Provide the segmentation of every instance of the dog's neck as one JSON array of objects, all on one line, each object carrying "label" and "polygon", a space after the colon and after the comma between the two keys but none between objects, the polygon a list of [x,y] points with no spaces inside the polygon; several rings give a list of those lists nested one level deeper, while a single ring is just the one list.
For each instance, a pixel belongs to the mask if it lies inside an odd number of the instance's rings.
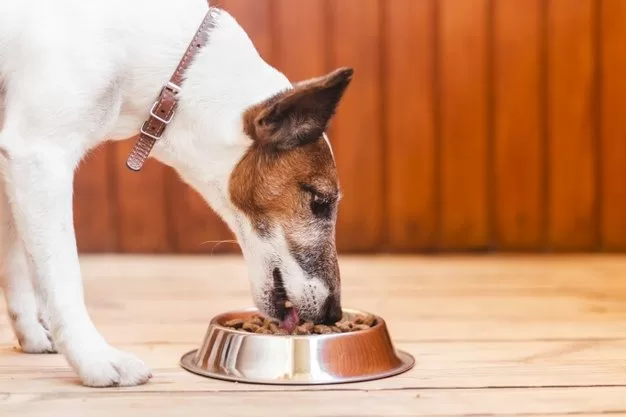
[{"label": "dog's neck", "polygon": [[211,204],[222,217],[227,216],[227,186],[230,175],[252,141],[244,132],[242,115],[247,108],[291,86],[289,80],[280,72],[264,61],[242,27],[228,13],[220,12],[209,35],[209,41],[196,56],[189,68],[179,96],[179,104],[174,118],[153,150],[153,157],[174,168],[184,180],[194,186]]}]

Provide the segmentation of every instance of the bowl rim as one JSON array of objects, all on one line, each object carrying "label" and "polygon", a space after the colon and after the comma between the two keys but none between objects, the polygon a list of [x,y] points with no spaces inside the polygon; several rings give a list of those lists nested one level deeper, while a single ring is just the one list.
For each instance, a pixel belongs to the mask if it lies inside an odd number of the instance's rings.
[{"label": "bowl rim", "polygon": [[342,308],[342,312],[354,314],[364,314],[376,317],[376,324],[372,327],[366,330],[360,330],[356,332],[335,333],[327,334],[295,335],[290,334],[284,335],[253,333],[224,326],[219,323],[220,318],[227,315],[233,315],[245,313],[252,313],[259,312],[258,308],[254,307],[247,307],[241,309],[225,311],[212,317],[209,323],[209,329],[214,328],[226,332],[236,334],[241,334],[249,336],[273,338],[279,337],[297,339],[324,338],[355,337],[355,335],[364,334],[379,330],[379,328],[386,327],[386,323],[384,319],[378,315],[367,311],[350,308]]}]

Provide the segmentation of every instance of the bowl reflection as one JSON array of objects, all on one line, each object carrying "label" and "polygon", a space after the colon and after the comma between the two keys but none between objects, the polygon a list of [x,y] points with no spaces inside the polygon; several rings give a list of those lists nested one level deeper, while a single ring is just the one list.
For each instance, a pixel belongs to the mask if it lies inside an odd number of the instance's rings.
[{"label": "bowl reflection", "polygon": [[[204,376],[232,381],[263,384],[330,384],[363,381],[383,378],[399,374],[412,368],[415,362],[413,357],[405,352],[395,349],[383,319],[376,315],[376,324],[367,330],[319,335],[273,335],[252,333],[225,327],[224,323],[235,318],[248,319],[257,312],[256,308],[224,313],[212,319],[199,349],[186,353],[181,359],[181,366],[191,372]],[[367,315],[367,312],[344,308],[345,315]]]}]

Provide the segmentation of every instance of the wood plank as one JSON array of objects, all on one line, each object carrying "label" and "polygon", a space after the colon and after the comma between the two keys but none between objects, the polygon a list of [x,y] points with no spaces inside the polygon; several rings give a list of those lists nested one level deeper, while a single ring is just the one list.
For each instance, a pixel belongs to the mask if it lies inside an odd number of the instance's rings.
[{"label": "wood plank", "polygon": [[117,227],[116,220],[117,205],[113,177],[114,168],[112,164],[114,150],[111,144],[107,143],[89,153],[81,163],[75,175],[74,186],[74,224],[78,249],[80,253],[114,252],[116,248]]},{"label": "wood plank", "polygon": [[329,137],[333,144],[338,167],[339,177],[344,195],[339,210],[337,229],[337,246],[339,251],[365,252],[377,250],[382,243],[383,223],[383,147],[381,117],[382,105],[380,52],[382,48],[380,22],[380,2],[376,0],[342,0],[329,3],[329,20],[326,29],[329,33],[327,48],[330,54],[329,70],[344,66],[354,67],[354,78],[339,108],[330,130]]},{"label": "wood plank", "polygon": [[119,251],[125,253],[167,253],[173,250],[168,200],[166,192],[166,178],[171,169],[153,159],[149,159],[140,172],[133,172],[126,167],[126,161],[129,153],[135,142],[135,138],[114,144],[114,170],[118,207],[117,213],[118,223],[118,239],[117,246]]},{"label": "wood plank", "polygon": [[293,82],[319,76],[325,73],[327,68],[325,14],[325,3],[318,0],[301,0],[297,2],[290,0],[274,0],[275,15],[273,19],[275,23],[275,33],[273,47],[273,60],[277,68],[282,72]]},{"label": "wood plank", "polygon": [[602,198],[601,203],[602,211],[601,215],[602,223],[602,245],[605,250],[615,250],[622,251],[626,250],[626,181],[624,181],[624,170],[626,166],[626,118],[623,114],[623,110],[626,106],[626,80],[623,76],[626,72],[626,4],[623,0],[606,0],[602,2],[600,27],[602,40],[601,63],[601,69],[602,89],[601,93],[602,161]]},{"label": "wood plank", "polygon": [[598,241],[597,213],[596,200],[598,196],[596,187],[595,162],[597,147],[594,129],[595,86],[593,37],[595,32],[593,0],[553,0],[548,3],[548,82],[549,182],[549,244],[553,250],[590,250],[596,248]]},{"label": "wood plank", "polygon": [[487,50],[487,0],[443,0],[438,2],[439,8],[438,34],[439,38],[438,67],[440,71],[440,108],[441,184],[441,248],[449,250],[469,250],[484,249],[489,245],[488,202],[488,179],[487,175],[488,153]]},{"label": "wood plank", "polygon": [[494,170],[494,223],[495,245],[502,250],[540,250],[543,246],[544,215],[542,202],[544,195],[543,142],[542,69],[542,0],[530,0],[522,2],[514,0],[504,0],[493,3],[494,28],[493,37],[494,86],[493,120]]},{"label": "wood plank", "polygon": [[386,189],[387,197],[385,209],[387,248],[394,251],[432,250],[436,247],[438,234],[437,185],[437,145],[435,137],[434,57],[435,35],[434,17],[435,1],[396,0],[381,3],[384,10],[384,37],[385,121]]},{"label": "wood plank", "polygon": [[301,417],[326,417],[380,416],[411,417],[417,415],[432,416],[499,415],[514,416],[614,415],[624,415],[623,387],[590,387],[573,389],[565,388],[527,389],[450,390],[352,391],[320,391],[274,392],[269,395],[265,392],[186,392],[173,394],[161,392],[128,393],[123,390],[92,389],[71,395],[9,394],[4,396],[0,408],[4,415],[37,416],[97,416],[123,415],[132,407],[133,415],[166,416],[193,415],[211,410],[214,415],[243,416],[268,416],[285,415]]}]

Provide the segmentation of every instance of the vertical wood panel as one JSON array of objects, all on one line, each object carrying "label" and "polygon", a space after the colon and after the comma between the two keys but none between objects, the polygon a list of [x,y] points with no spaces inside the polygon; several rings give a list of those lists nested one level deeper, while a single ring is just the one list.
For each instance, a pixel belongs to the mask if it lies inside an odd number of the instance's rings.
[{"label": "vertical wood panel", "polygon": [[378,0],[343,0],[329,2],[329,20],[326,28],[330,33],[328,48],[331,53],[330,67],[350,66],[355,69],[354,78],[345,96],[329,135],[334,147],[344,197],[340,205],[337,229],[337,250],[368,251],[378,249],[382,239],[383,180],[383,141],[381,125],[381,79],[380,62],[381,42],[379,21],[380,11]]},{"label": "vertical wood panel", "polygon": [[622,0],[604,0],[602,4],[601,26],[602,34],[602,91],[601,95],[602,99],[602,170],[602,239],[603,247],[608,250],[626,250],[626,99],[626,3]]},{"label": "vertical wood panel", "polygon": [[78,251],[84,253],[113,252],[116,248],[116,238],[117,226],[115,222],[116,204],[115,193],[112,184],[113,169],[111,162],[113,151],[112,145],[107,143],[93,150],[80,165],[76,173],[74,184],[74,219]]},{"label": "vertical wood panel", "polygon": [[544,222],[542,205],[544,173],[543,168],[542,80],[541,60],[542,52],[542,0],[499,0],[494,3],[493,59],[494,65],[494,167],[495,239],[499,249],[530,249],[542,247]]},{"label": "vertical wood panel", "polygon": [[435,0],[395,0],[381,3],[385,9],[384,34],[384,82],[386,86],[385,102],[386,164],[387,174],[385,183],[387,199],[385,215],[387,231],[387,245],[394,250],[414,250],[431,249],[436,246],[438,221],[436,179],[436,148],[434,118],[434,41]]},{"label": "vertical wood panel", "polygon": [[442,0],[438,2],[439,7],[439,52],[440,84],[441,198],[441,246],[445,249],[461,250],[485,248],[489,243],[487,166],[488,162],[488,126],[487,75],[487,0]]},{"label": "vertical wood panel", "polygon": [[556,250],[581,250],[594,248],[597,238],[595,202],[596,197],[595,158],[596,148],[593,127],[594,82],[593,19],[593,0],[551,0],[548,5],[548,93],[550,178],[549,185],[549,234],[550,246]]},{"label": "vertical wood panel", "polygon": [[114,170],[117,195],[118,219],[118,247],[120,252],[139,253],[152,253],[169,252],[173,250],[172,241],[169,231],[170,218],[166,192],[166,176],[169,168],[154,159],[149,159],[140,172],[132,172],[126,166],[126,160],[136,138],[115,144],[114,149],[115,166]]},{"label": "vertical wood panel", "polygon": [[[227,226],[210,208],[200,195],[194,190],[182,182],[175,173],[171,172],[168,176],[168,195],[172,208],[172,226],[177,250],[184,253],[214,253],[235,252],[239,250],[237,245],[231,242],[223,243],[220,242],[234,240],[234,236]],[[227,10],[239,23],[247,33],[263,58],[271,61],[273,43],[271,37],[270,0],[221,0],[217,6]]]},{"label": "vertical wood panel", "polygon": [[273,57],[277,68],[282,72],[293,82],[322,75],[327,70],[325,36],[326,27],[325,16],[325,2],[318,0],[301,0],[297,2],[290,0],[274,0],[276,15],[274,19],[275,27],[274,50]]}]

